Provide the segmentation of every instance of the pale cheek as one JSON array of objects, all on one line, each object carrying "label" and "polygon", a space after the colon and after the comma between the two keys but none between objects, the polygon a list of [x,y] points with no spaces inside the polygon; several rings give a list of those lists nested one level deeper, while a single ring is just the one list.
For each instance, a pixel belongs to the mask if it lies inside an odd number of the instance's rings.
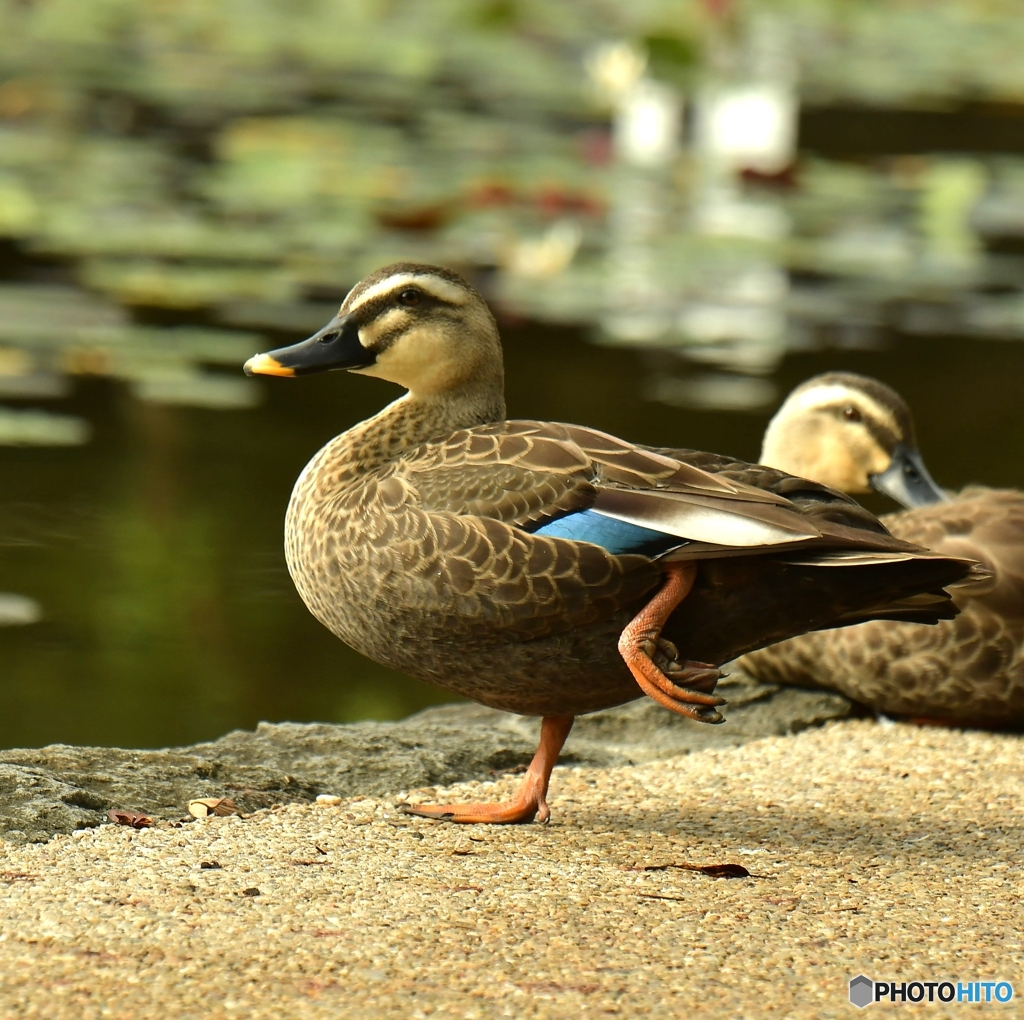
[{"label": "pale cheek", "polygon": [[455,381],[457,362],[453,363],[448,346],[436,336],[412,333],[402,337],[400,341],[379,356],[377,362],[366,373],[403,385],[415,393],[428,394],[439,392],[451,386]]},{"label": "pale cheek", "polygon": [[892,460],[860,425],[810,417],[802,420],[787,422],[769,428],[763,453],[764,462],[791,473],[848,493],[865,493],[870,491],[870,476],[884,471]]},{"label": "pale cheek", "polygon": [[379,341],[381,337],[394,328],[408,322],[408,313],[398,308],[389,311],[369,324],[361,328],[359,335],[361,344],[366,347],[374,347]]},{"label": "pale cheek", "polygon": [[888,469],[892,462],[892,457],[879,447],[877,445],[873,445],[871,453],[871,464],[869,473],[873,475],[882,473]]},{"label": "pale cheek", "polygon": [[764,451],[771,456],[766,462],[791,474],[808,479],[844,492],[857,493],[869,491],[867,472],[859,464],[858,451],[852,448],[849,436],[841,436],[821,428],[817,422],[808,421],[778,432],[769,450]]},{"label": "pale cheek", "polygon": [[765,437],[765,443],[762,453],[762,462],[796,476],[835,487],[834,467],[831,461],[833,451],[825,448],[825,438],[818,423],[812,419],[795,422],[773,423]]},{"label": "pale cheek", "polygon": [[856,451],[852,449],[850,444],[834,436],[824,437],[820,445],[814,468],[815,474],[811,477],[833,488],[850,493],[864,493],[870,490],[868,473]]},{"label": "pale cheek", "polygon": [[454,368],[451,364],[443,360],[422,358],[417,360],[407,371],[405,385],[415,393],[426,395],[440,392],[453,386],[456,382]]},{"label": "pale cheek", "polygon": [[850,493],[865,493],[871,491],[870,476],[884,472],[891,463],[891,457],[868,435],[858,428],[844,435],[828,436],[821,449],[822,463],[820,480],[834,488]]}]

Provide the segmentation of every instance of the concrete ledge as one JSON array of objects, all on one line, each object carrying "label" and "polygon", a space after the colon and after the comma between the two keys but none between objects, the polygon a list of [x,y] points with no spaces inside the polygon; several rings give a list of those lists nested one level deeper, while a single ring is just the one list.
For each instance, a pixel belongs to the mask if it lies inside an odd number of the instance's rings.
[{"label": "concrete ledge", "polygon": [[[537,722],[468,703],[427,710],[400,722],[337,724],[261,723],[255,731],[234,731],[216,741],[183,748],[147,750],[52,745],[40,749],[0,751],[0,838],[15,842],[43,842],[53,835],[105,823],[109,809],[143,812],[155,818],[180,818],[193,798],[230,796],[246,812],[280,803],[311,802],[319,793],[377,795],[489,777],[490,772],[528,763],[536,746]],[[718,688],[729,701],[726,723],[719,726],[700,725],[669,713],[647,699],[579,719],[562,755],[562,764],[616,766],[664,759],[704,748],[737,746],[755,738],[790,733],[849,715],[850,703],[839,695],[760,684],[736,672]]]}]

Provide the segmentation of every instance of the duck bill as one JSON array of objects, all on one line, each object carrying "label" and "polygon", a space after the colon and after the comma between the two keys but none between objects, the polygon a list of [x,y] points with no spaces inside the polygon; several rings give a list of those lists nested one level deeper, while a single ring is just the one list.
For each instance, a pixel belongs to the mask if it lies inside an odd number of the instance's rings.
[{"label": "duck bill", "polygon": [[289,377],[333,370],[342,370],[366,367],[374,363],[375,355],[360,343],[358,325],[351,317],[339,315],[311,337],[299,343],[252,357],[243,365],[246,375],[267,375]]},{"label": "duck bill", "polygon": [[896,446],[890,466],[885,472],[870,476],[871,485],[877,491],[889,496],[908,509],[948,500],[947,496],[932,479],[918,451],[907,447],[901,443]]}]

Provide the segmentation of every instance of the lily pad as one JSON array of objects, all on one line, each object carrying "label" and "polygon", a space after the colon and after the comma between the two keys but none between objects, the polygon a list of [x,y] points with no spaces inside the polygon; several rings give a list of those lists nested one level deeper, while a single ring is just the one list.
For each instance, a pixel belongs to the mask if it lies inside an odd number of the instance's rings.
[{"label": "lily pad", "polygon": [[88,422],[76,416],[56,414],[40,410],[22,410],[0,407],[0,445],[13,446],[29,445],[40,446],[77,446],[88,442],[91,435],[91,428]]}]

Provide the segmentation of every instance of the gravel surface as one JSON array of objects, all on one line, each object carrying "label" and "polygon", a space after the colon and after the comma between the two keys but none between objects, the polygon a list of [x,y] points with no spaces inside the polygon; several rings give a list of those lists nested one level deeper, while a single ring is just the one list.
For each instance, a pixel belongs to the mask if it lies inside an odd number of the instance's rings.
[{"label": "gravel surface", "polygon": [[[1019,737],[848,721],[791,737],[777,737],[652,764],[616,769],[564,768],[554,774],[550,826],[463,827],[400,815],[393,799],[347,799],[338,806],[294,806],[141,830],[109,825],[36,845],[1,848],[0,1015],[20,1018],[212,1018],[717,1016],[856,1016],[847,999],[847,980],[861,971],[878,980],[1008,980],[1016,986],[1012,1003],[973,1008],[1019,1015],[1023,987],[1021,742]],[[513,776],[492,784],[466,784],[440,792],[446,800],[497,795],[512,789]],[[728,879],[663,865],[741,863],[753,877]],[[901,1010],[955,1016],[955,1006],[925,1005]]]}]

